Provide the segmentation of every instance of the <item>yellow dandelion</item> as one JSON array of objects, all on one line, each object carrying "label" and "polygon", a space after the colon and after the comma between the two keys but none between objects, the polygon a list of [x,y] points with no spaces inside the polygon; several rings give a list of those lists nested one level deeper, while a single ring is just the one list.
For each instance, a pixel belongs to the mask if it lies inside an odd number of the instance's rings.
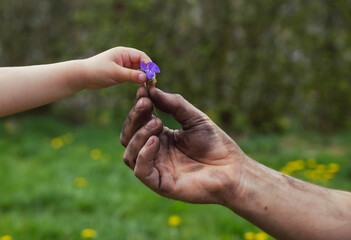
[{"label": "yellow dandelion", "polygon": [[294,162],[288,162],[285,167],[284,167],[286,171],[291,172],[295,171],[295,166]]},{"label": "yellow dandelion", "polygon": [[75,178],[74,183],[74,184],[76,187],[80,187],[81,188],[86,187],[88,182],[86,178],[82,177],[77,177],[79,178]]},{"label": "yellow dandelion", "polygon": [[303,160],[300,159],[295,161],[296,162],[296,166],[297,170],[303,170],[305,168],[305,164]]},{"label": "yellow dandelion", "polygon": [[255,238],[253,239],[258,240],[264,240],[268,239],[268,235],[267,234],[263,232],[258,232],[260,233],[255,234]]},{"label": "yellow dandelion", "polygon": [[52,148],[57,149],[61,148],[63,146],[63,142],[61,138],[59,137],[55,138],[52,139],[50,144]]},{"label": "yellow dandelion", "polygon": [[174,227],[176,227],[180,225],[181,223],[181,219],[180,217],[176,215],[173,215],[169,217],[168,220],[168,225]]},{"label": "yellow dandelion", "polygon": [[335,173],[339,171],[340,169],[340,165],[336,163],[330,163],[328,166],[328,172],[333,173]]},{"label": "yellow dandelion", "polygon": [[12,240],[13,239],[12,236],[8,235],[5,235],[1,237],[0,240]]},{"label": "yellow dandelion", "polygon": [[317,162],[316,159],[308,159],[307,162],[307,166],[310,168],[315,168],[317,166]]},{"label": "yellow dandelion", "polygon": [[93,229],[84,229],[83,231],[82,229],[81,236],[82,238],[87,239],[95,238],[97,236],[97,232]]},{"label": "yellow dandelion", "polygon": [[90,152],[90,156],[93,160],[97,160],[101,158],[102,154],[102,153],[100,149],[94,149]]},{"label": "yellow dandelion", "polygon": [[246,232],[244,235],[244,239],[247,240],[254,240],[255,236],[256,235],[252,232]]},{"label": "yellow dandelion", "polygon": [[283,168],[287,171],[290,172],[299,171],[297,170],[302,170],[304,168],[304,164],[303,160],[295,160],[297,161],[292,161],[288,162],[286,166]]},{"label": "yellow dandelion", "polygon": [[62,137],[64,144],[69,144],[73,142],[74,141],[74,137],[73,134],[69,133],[67,133],[62,136]]},{"label": "yellow dandelion", "polygon": [[324,172],[326,168],[324,164],[317,164],[315,171],[317,174],[321,174],[324,173]]}]

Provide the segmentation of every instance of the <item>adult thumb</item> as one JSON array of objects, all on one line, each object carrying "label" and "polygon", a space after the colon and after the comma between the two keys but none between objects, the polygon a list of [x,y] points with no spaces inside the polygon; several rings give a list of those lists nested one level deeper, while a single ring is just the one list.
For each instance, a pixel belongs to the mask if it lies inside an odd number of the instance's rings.
[{"label": "adult thumb", "polygon": [[186,100],[179,94],[174,94],[166,93],[154,87],[150,87],[149,92],[150,98],[157,108],[166,113],[170,114],[181,124],[183,129],[186,129],[205,121],[209,120],[208,116],[195,107]]}]

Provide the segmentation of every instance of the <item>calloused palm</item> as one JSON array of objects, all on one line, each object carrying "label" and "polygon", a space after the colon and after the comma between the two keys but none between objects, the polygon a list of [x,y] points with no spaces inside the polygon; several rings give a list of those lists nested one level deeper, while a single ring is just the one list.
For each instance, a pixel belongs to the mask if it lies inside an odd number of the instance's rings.
[{"label": "calloused palm", "polygon": [[[137,97],[137,107],[132,109],[128,116],[121,134],[121,143],[127,147],[124,156],[124,160],[134,171],[136,176],[145,184],[153,190],[163,196],[184,201],[198,203],[217,203],[221,200],[219,194],[220,188],[226,187],[229,193],[234,193],[237,189],[240,178],[242,160],[246,157],[237,144],[203,113],[177,94],[165,93],[151,86],[148,92],[144,88],[139,89]],[[164,126],[159,119],[151,115],[152,103],[161,111],[171,114],[183,127],[179,130],[172,130]],[[153,124],[153,129],[144,125],[148,123]],[[138,107],[141,101],[143,106],[142,111]],[[230,182],[229,186],[223,186]]]}]

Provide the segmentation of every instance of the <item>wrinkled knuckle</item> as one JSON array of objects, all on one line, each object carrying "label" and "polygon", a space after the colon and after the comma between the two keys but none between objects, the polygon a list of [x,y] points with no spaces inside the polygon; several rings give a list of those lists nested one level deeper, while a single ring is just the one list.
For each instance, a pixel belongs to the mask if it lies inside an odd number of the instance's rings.
[{"label": "wrinkled knuckle", "polygon": [[154,118],[156,122],[157,126],[162,125],[162,120],[160,118],[156,117],[154,117]]},{"label": "wrinkled knuckle", "polygon": [[163,129],[163,122],[158,118],[156,118],[156,131],[157,133],[161,133]]},{"label": "wrinkled knuckle", "polygon": [[132,141],[134,146],[135,144],[139,145],[140,141],[141,140],[145,139],[143,138],[144,134],[142,131],[138,131],[133,137],[133,140]]},{"label": "wrinkled knuckle", "polygon": [[138,78],[139,74],[138,72],[134,70],[130,70],[129,73],[129,78],[132,79]]},{"label": "wrinkled knuckle", "polygon": [[179,94],[175,94],[175,99],[179,102],[180,102],[184,101],[184,97],[183,96]]}]

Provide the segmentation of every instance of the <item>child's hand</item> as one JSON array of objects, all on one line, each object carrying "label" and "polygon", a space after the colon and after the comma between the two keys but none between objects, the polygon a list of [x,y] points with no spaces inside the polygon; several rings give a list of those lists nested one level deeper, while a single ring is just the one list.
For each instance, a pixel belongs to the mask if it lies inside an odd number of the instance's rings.
[{"label": "child's hand", "polygon": [[86,76],[83,83],[84,88],[93,89],[105,88],[111,86],[125,82],[132,82],[142,84],[146,82],[147,78],[145,73],[136,69],[140,69],[140,65],[141,61],[150,62],[151,60],[145,53],[139,50],[131,48],[121,47],[116,47],[84,60],[84,65],[86,73]]},{"label": "child's hand", "polygon": [[138,83],[144,87],[147,77],[145,73],[139,70],[141,61],[148,63],[152,60],[143,52],[132,48],[116,47],[87,59],[69,61],[51,64],[19,67],[0,68],[0,107],[0,117],[29,109],[43,105],[71,95],[85,88],[93,89],[104,88],[128,81]]}]

